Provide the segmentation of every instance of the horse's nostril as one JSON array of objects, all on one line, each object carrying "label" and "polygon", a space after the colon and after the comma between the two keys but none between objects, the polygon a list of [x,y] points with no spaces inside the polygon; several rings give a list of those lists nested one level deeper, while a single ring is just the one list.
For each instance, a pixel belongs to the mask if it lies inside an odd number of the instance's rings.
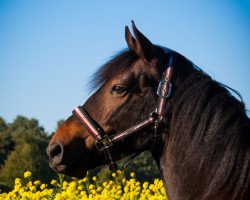
[{"label": "horse's nostril", "polygon": [[51,151],[51,157],[54,157],[58,155],[62,152],[61,146],[60,145],[56,145]]},{"label": "horse's nostril", "polygon": [[56,144],[52,144],[49,148],[48,151],[48,155],[51,159],[56,160],[58,161],[56,162],[60,162],[62,158],[63,150],[63,149],[60,143],[54,143]]}]

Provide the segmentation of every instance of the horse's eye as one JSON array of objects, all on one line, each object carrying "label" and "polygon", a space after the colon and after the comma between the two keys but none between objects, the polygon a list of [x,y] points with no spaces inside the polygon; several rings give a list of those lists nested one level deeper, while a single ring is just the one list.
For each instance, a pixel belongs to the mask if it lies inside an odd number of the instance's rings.
[{"label": "horse's eye", "polygon": [[125,93],[126,91],[126,87],[121,85],[115,85],[111,88],[111,92],[110,90],[111,94],[115,94],[113,93],[120,95]]}]

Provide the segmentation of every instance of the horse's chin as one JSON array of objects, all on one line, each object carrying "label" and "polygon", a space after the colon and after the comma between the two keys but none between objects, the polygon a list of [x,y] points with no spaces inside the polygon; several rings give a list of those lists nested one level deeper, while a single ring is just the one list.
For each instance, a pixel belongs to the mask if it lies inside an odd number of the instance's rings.
[{"label": "horse's chin", "polygon": [[62,165],[58,165],[54,166],[50,165],[51,168],[57,173],[63,174],[68,176],[75,177],[81,179],[79,178],[84,178],[87,174],[88,169],[80,169],[76,166],[71,166],[71,167],[66,165],[60,164]]}]

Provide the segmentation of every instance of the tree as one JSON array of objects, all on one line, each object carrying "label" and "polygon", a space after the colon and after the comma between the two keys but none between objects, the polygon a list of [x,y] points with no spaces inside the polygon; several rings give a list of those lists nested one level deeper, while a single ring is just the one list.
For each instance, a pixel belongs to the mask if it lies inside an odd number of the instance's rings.
[{"label": "tree", "polygon": [[8,127],[3,118],[0,117],[0,169],[3,164],[4,164],[4,160],[6,159],[8,155],[14,148],[14,142],[10,134],[7,133],[7,131]]},{"label": "tree", "polygon": [[47,182],[51,180],[51,178],[56,177],[56,173],[52,172],[52,171],[49,167],[46,152],[46,148],[49,142],[49,138],[42,127],[40,127],[38,121],[34,119],[28,119],[22,116],[18,116],[13,123],[9,124],[7,129],[5,130],[5,134],[12,138],[15,144],[14,149],[9,153],[2,166],[0,170],[0,180],[9,186],[11,186],[13,182],[16,177],[22,177],[25,171],[31,171],[34,178]]},{"label": "tree", "polygon": [[3,132],[7,130],[7,126],[6,123],[2,117],[0,117],[0,132]]}]

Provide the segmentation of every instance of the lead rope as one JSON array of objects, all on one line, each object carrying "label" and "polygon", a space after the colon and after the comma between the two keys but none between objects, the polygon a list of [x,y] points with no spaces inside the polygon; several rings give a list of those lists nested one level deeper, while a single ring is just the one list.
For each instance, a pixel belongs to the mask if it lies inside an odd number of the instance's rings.
[{"label": "lead rope", "polygon": [[141,152],[142,151],[135,153],[134,153],[123,165],[120,169],[121,171],[125,171],[130,164]]},{"label": "lead rope", "polygon": [[116,171],[118,168],[118,164],[115,162],[114,162],[109,150],[109,148],[105,148],[107,149],[103,149],[105,150],[103,151],[106,159],[108,161],[107,164],[109,168],[110,171]]}]

